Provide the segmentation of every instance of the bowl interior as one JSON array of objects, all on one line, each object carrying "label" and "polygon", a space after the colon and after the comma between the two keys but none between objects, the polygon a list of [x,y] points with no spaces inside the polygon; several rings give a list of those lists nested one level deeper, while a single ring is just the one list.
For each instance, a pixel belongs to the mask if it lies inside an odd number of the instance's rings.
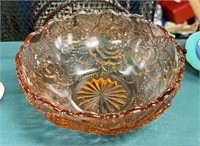
[{"label": "bowl interior", "polygon": [[93,13],[88,14],[81,12],[76,15],[62,19],[49,21],[45,26],[32,35],[30,42],[26,45],[21,58],[24,82],[38,98],[43,99],[48,102],[61,109],[70,110],[76,113],[86,111],[104,114],[111,113],[118,113],[136,107],[142,107],[156,99],[160,95],[174,82],[179,67],[178,63],[176,47],[169,37],[160,27],[153,24],[136,15],[116,14],[112,12]]}]

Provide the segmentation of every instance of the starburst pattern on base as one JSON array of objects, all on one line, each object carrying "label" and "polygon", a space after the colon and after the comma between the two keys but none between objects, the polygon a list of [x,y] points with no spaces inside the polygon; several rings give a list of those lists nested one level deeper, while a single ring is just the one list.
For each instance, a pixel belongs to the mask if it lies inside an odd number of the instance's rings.
[{"label": "starburst pattern on base", "polygon": [[78,105],[85,111],[92,111],[102,113],[108,113],[116,111],[119,111],[123,109],[127,102],[126,103],[127,96],[127,92],[124,88],[123,85],[119,84],[117,81],[113,81],[109,78],[105,79],[101,77],[102,78],[97,79],[93,79],[89,82],[86,82],[85,85],[82,85],[77,93],[77,98],[75,99],[79,102]]}]

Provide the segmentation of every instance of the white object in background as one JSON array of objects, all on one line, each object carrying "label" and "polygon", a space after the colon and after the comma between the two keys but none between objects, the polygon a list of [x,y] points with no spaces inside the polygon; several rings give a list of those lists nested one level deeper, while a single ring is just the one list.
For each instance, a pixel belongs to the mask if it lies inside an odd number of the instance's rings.
[{"label": "white object in background", "polygon": [[0,101],[2,99],[5,89],[3,84],[0,82]]},{"label": "white object in background", "polygon": [[158,25],[162,26],[162,9],[161,5],[158,4],[157,3],[156,8],[154,16],[154,23]]},{"label": "white object in background", "polygon": [[183,0],[174,0],[175,2],[179,3]]}]

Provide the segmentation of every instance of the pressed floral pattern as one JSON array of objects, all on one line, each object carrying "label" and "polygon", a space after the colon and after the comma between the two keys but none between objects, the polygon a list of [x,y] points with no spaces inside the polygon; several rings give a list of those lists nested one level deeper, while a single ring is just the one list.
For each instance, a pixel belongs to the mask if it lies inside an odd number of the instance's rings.
[{"label": "pressed floral pattern", "polygon": [[95,60],[103,66],[105,66],[112,65],[112,66],[121,64],[123,61],[125,56],[124,51],[123,49],[119,49],[123,47],[122,46],[121,41],[119,44],[115,43],[116,44],[111,44],[111,42],[107,42],[102,40],[100,44],[102,44],[97,46],[96,47],[95,49],[93,48],[89,50],[90,54],[95,58]]},{"label": "pressed floral pattern", "polygon": [[17,69],[17,74],[20,82],[20,86],[24,91],[28,100],[35,108],[44,113],[47,118],[58,125],[68,128],[101,134],[117,134],[131,129],[135,129],[153,120],[163,112],[170,104],[172,98],[178,90],[184,69],[184,59],[181,48],[176,43],[163,28],[153,24],[136,15],[116,14],[112,12],[92,13],[87,14],[82,12],[74,16],[70,16],[64,19],[51,20],[46,25],[27,37],[18,54],[16,59]]},{"label": "pressed floral pattern", "polygon": [[[174,69],[171,67],[175,66],[171,64],[172,58],[169,52],[165,49],[169,41],[169,38],[163,37],[155,37],[152,39],[148,38],[148,41],[146,42],[140,38],[140,39],[132,41],[129,45],[131,49],[131,51],[127,52],[126,53],[127,58],[125,59],[123,63],[126,68],[122,70],[117,71],[117,74],[122,77],[122,79],[129,83],[133,83],[134,82],[140,77],[144,77],[148,75],[149,73],[152,74],[152,78],[154,78],[153,74],[156,69],[159,68],[163,67],[163,63],[167,66],[164,68],[170,68],[171,72]],[[163,78],[163,69],[161,69],[155,74],[159,74],[160,78],[160,82]],[[165,73],[170,74],[169,70]],[[149,37],[153,35],[151,31],[150,34],[151,34]],[[166,58],[167,55],[170,58]],[[124,73],[124,72],[128,72],[129,73]],[[165,63],[168,62],[168,64]],[[171,75],[166,75],[169,76]]]},{"label": "pressed floral pattern", "polygon": [[[176,64],[174,62],[173,52],[166,50],[166,48],[169,42],[169,38],[162,36],[153,36],[156,34],[147,21],[137,18],[135,22],[130,19],[112,14],[103,13],[99,15],[93,15],[81,14],[72,18],[68,18],[64,21],[57,20],[57,21],[48,25],[49,31],[44,31],[41,35],[47,39],[45,41],[39,42],[42,45],[33,44],[32,49],[28,49],[31,53],[30,58],[34,63],[34,67],[38,70],[34,73],[33,73],[26,69],[27,74],[34,74],[29,80],[34,80],[29,84],[37,84],[37,90],[47,90],[46,85],[56,88],[58,88],[57,84],[62,87],[67,87],[65,88],[60,88],[59,91],[64,93],[65,89],[74,90],[68,87],[75,86],[76,83],[86,79],[87,83],[88,80],[109,74],[115,74],[119,78],[132,86],[136,86],[132,93],[132,98],[135,98],[137,93],[143,101],[149,101],[154,95],[154,91],[159,94],[164,90],[160,86],[168,85],[174,78],[173,69]],[[111,97],[103,96],[105,99],[96,94],[92,94],[90,98],[81,99],[77,98],[78,102],[83,102],[78,104],[84,110],[100,112],[105,113],[121,111],[122,110],[126,100],[117,98],[119,103],[117,104]],[[105,80],[102,78],[98,80],[99,84],[103,82],[109,83],[107,79]],[[90,103],[98,103],[97,107],[93,106],[92,108]],[[88,17],[92,18],[87,21],[84,20]],[[97,100],[98,98],[107,102],[100,102],[101,100]],[[45,46],[45,42],[49,44],[49,46]],[[35,51],[37,47],[40,51]],[[114,85],[114,81],[109,84]],[[127,93],[122,93],[127,97]],[[147,29],[142,29],[143,26]],[[95,79],[91,81],[89,82],[94,82]],[[92,98],[93,95],[96,98]]]},{"label": "pressed floral pattern", "polygon": [[97,79],[93,79],[84,85],[80,87],[80,91],[77,92],[78,95],[76,99],[79,103],[78,105],[86,111],[91,111],[103,113],[108,113],[116,111],[120,111],[123,106],[126,105],[127,93],[126,95],[127,92],[122,85],[120,85],[117,81],[113,81],[109,78],[105,79],[104,78],[101,78]]}]

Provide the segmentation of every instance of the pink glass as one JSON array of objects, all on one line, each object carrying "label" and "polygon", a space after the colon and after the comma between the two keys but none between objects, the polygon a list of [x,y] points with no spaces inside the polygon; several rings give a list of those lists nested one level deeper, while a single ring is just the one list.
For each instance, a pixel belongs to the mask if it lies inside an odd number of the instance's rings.
[{"label": "pink glass", "polygon": [[181,48],[165,29],[150,22],[137,15],[129,15],[122,13],[117,14],[111,11],[107,11],[99,13],[89,13],[81,12],[75,15],[60,19],[49,20],[45,25],[27,36],[16,57],[16,68],[20,86],[24,92],[29,103],[45,115],[47,119],[60,126],[71,129],[99,134],[109,134],[114,135],[143,126],[155,119],[168,107],[179,88],[184,70],[184,59]]}]

